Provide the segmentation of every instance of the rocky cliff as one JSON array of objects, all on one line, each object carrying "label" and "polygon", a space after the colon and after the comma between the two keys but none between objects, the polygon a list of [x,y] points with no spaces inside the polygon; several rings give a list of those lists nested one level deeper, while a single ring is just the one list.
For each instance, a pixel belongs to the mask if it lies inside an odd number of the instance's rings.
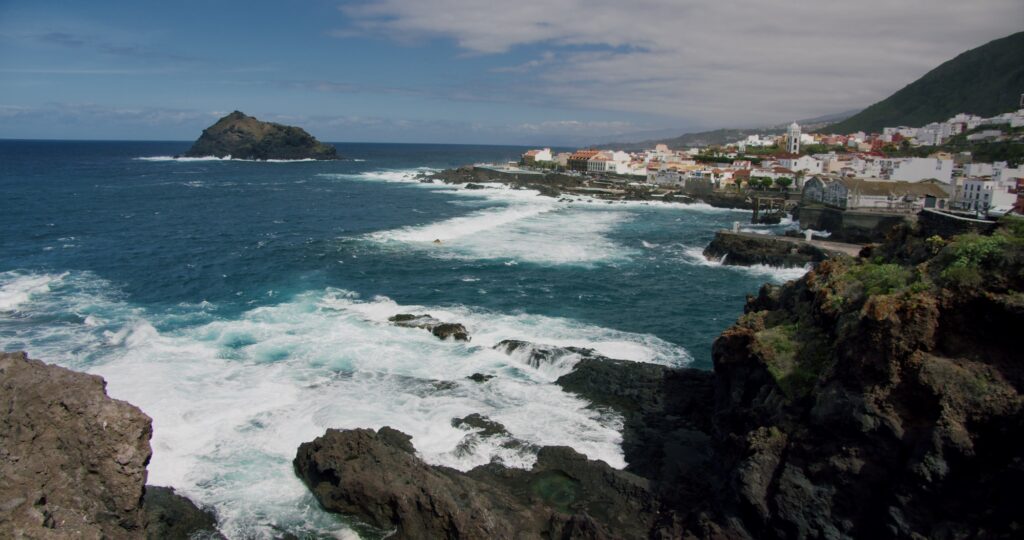
[{"label": "rocky cliff", "polygon": [[[181,538],[204,531],[209,536],[216,536],[212,517],[167,489],[145,486],[151,450],[149,442],[152,432],[150,419],[133,405],[107,397],[104,379],[29,359],[24,353],[0,353],[0,526],[0,538],[167,538],[165,525],[202,522],[202,526],[187,526],[174,529],[185,534]],[[149,519],[152,515],[164,516],[161,520]]]},{"label": "rocky cliff", "polygon": [[319,142],[302,128],[262,121],[238,111],[234,111],[203,131],[202,135],[184,155],[188,157],[200,157],[211,156],[241,159],[266,160],[274,159],[285,160],[307,159],[328,160],[339,159],[336,149],[332,146]]},{"label": "rocky cliff", "polygon": [[[1024,449],[1017,440],[1024,431],[1024,370],[1016,333],[1024,323],[1024,223],[1009,221],[991,235],[968,234],[946,239],[906,227],[896,229],[889,242],[857,259],[826,260],[801,279],[780,287],[767,285],[747,302],[744,315],[714,342],[714,373],[589,357],[557,382],[564,388],[623,414],[627,471],[613,471],[604,464],[573,456],[574,467],[547,457],[556,450],[544,449],[533,471],[515,471],[492,465],[465,473],[424,465],[415,458],[410,440],[400,434],[333,431],[300,449],[295,468],[327,509],[354,515],[381,528],[397,527],[399,537],[412,537],[424,530],[437,537],[483,538],[503,534],[508,523],[521,524],[526,535],[567,538],[646,537],[677,538],[1019,538],[1024,528],[1015,493],[1024,480]],[[538,495],[544,473],[558,477],[554,499]]]}]

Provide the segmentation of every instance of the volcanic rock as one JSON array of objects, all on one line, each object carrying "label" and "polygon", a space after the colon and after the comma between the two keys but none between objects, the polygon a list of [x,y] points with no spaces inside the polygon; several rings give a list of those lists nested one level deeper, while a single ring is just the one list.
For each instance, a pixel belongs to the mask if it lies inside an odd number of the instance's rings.
[{"label": "volcanic rock", "polygon": [[428,330],[435,336],[443,340],[450,338],[456,341],[470,341],[470,337],[464,325],[457,323],[446,323],[438,320],[432,317],[428,314],[419,315],[409,314],[398,314],[387,319],[397,326],[411,328],[418,328]]},{"label": "volcanic rock", "polygon": [[352,515],[376,527],[395,531],[393,538],[455,538],[478,539],[503,538],[648,538],[656,517],[657,506],[643,479],[582,456],[568,447],[546,447],[539,450],[537,464],[529,471],[490,464],[464,473],[445,467],[427,465],[417,458],[409,436],[385,426],[376,432],[365,429],[342,431],[330,429],[323,436],[300,446],[294,462],[296,471],[326,510]]},{"label": "volcanic rock", "polygon": [[566,357],[571,356],[581,358],[602,358],[596,354],[593,349],[574,347],[562,347],[532,343],[527,341],[511,339],[506,339],[497,343],[493,348],[506,354],[523,356],[530,367],[536,368],[546,364],[554,364]]},{"label": "volcanic rock", "polygon": [[779,267],[800,267],[825,260],[830,254],[810,244],[791,242],[774,238],[769,235],[750,235],[718,232],[703,252],[704,256],[711,260],[719,260],[724,264],[746,266],[758,264]]},{"label": "volcanic rock", "polygon": [[262,121],[238,111],[234,111],[204,130],[201,136],[184,155],[188,157],[202,157],[211,156],[258,160],[292,160],[303,159],[332,160],[339,159],[337,151],[333,146],[321,143],[302,128]]},{"label": "volcanic rock", "polygon": [[[147,519],[158,505],[174,505],[160,512],[169,521],[180,520],[177,509],[192,503],[172,493],[159,493],[162,488],[147,488],[145,484],[150,456],[151,421],[148,417],[131,404],[107,397],[102,377],[80,373],[27,358],[24,353],[0,353],[0,522],[0,538],[102,538],[121,539],[164,536],[165,529]],[[206,529],[214,526],[212,518],[203,522]],[[142,506],[145,492],[148,505]]]}]

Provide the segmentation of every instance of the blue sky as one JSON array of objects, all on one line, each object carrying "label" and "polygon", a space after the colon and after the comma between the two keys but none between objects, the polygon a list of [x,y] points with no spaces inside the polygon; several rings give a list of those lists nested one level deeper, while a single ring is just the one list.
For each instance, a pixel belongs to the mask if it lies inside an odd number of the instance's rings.
[{"label": "blue sky", "polygon": [[350,141],[542,144],[585,144],[638,133],[766,125],[862,107],[888,95],[958,53],[1019,30],[1024,19],[1024,1],[967,2],[944,0],[865,1],[850,3],[796,1],[718,0],[521,0],[517,2],[486,2],[478,0],[354,1],[299,0],[276,2],[211,0],[205,2],[0,0],[0,138],[191,139],[221,115],[237,109],[261,118],[301,125],[323,140]]}]

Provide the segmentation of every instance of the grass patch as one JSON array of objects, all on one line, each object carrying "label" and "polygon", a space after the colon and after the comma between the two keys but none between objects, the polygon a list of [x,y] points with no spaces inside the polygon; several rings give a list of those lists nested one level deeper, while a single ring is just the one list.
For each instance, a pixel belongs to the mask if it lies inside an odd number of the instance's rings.
[{"label": "grass patch", "polygon": [[769,372],[785,395],[791,400],[806,396],[812,391],[819,377],[826,367],[831,356],[831,347],[827,338],[818,331],[795,323],[779,324],[756,333],[756,350],[765,362]]}]

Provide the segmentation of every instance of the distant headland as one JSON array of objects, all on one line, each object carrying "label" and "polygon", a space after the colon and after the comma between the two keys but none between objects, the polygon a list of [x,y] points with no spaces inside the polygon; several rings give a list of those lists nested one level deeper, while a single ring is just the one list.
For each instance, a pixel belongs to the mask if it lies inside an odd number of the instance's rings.
[{"label": "distant headland", "polygon": [[188,157],[203,157],[210,156],[260,160],[298,160],[302,159],[331,160],[340,159],[334,147],[320,142],[302,128],[269,122],[265,122],[236,110],[205,129],[200,137],[183,156]]}]

